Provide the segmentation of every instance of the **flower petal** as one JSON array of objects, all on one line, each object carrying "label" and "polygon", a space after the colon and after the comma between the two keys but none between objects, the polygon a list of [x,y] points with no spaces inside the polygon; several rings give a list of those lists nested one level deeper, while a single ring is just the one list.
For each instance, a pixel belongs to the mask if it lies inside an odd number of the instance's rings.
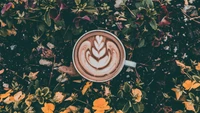
[{"label": "flower petal", "polygon": [[191,80],[187,80],[181,85],[186,89],[184,90],[189,90],[192,86],[192,81]]}]

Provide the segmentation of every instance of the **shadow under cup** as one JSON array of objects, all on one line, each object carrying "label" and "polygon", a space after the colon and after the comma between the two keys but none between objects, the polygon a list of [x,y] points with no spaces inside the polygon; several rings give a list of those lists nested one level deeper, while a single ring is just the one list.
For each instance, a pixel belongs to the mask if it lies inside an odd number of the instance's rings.
[{"label": "shadow under cup", "polygon": [[72,55],[74,67],[81,76],[90,81],[97,82],[104,82],[108,81],[112,79],[119,74],[122,69],[124,66],[126,56],[124,47],[120,40],[113,34],[107,31],[101,30],[92,30],[82,35],[77,41],[73,49],[73,53]]}]

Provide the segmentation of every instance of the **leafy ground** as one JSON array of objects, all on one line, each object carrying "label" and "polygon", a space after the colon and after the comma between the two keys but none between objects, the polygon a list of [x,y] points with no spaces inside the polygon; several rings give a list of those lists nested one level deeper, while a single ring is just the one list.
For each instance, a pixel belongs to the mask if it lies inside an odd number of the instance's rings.
[{"label": "leafy ground", "polygon": [[[181,99],[177,99],[175,94],[172,88],[184,82],[188,77],[179,70],[184,68],[176,64],[176,60],[180,61],[190,65],[192,61],[200,62],[200,25],[199,16],[200,8],[198,0],[189,0],[188,3],[194,7],[185,10],[187,3],[183,1],[179,0],[128,0],[120,5],[117,5],[119,1],[111,0],[56,0],[49,0],[43,1],[31,0],[28,2],[25,0],[1,0],[1,14],[0,18],[1,22],[0,35],[0,70],[2,70],[0,76],[0,112],[5,113],[7,112],[12,113],[16,111],[17,113],[44,112],[41,108],[45,106],[45,103],[52,103],[56,106],[54,112],[60,112],[66,109],[70,106],[74,106],[73,110],[82,113],[86,108],[92,112],[96,111],[92,108],[94,99],[103,97],[109,102],[110,110],[105,109],[106,112],[115,112],[120,113],[121,111],[129,113],[139,112],[150,113],[171,113],[180,110],[184,112],[198,112],[200,105],[198,101],[195,104],[195,110],[188,109],[183,103]],[[125,67],[117,77],[107,83],[94,83],[90,86],[87,81],[79,76],[75,76],[67,71],[65,66],[69,66],[72,61],[72,50],[76,41],[83,33],[95,29],[103,29],[115,33],[123,43],[127,52],[127,59],[138,62],[137,68],[134,69]],[[4,101],[3,94],[11,89],[13,92],[8,94],[14,95],[21,90],[26,96],[22,99],[16,100],[9,104]],[[142,92],[142,100],[138,102],[138,97],[133,95],[132,89],[140,89]],[[65,98],[60,104],[55,99],[56,92],[62,92]],[[34,96],[29,107],[25,102],[26,97],[32,93]],[[51,91],[44,92],[51,96],[39,94],[39,89],[46,88]],[[59,75],[62,76],[63,81],[57,79]],[[198,97],[199,91],[192,91]],[[54,69],[63,66],[61,70]],[[198,69],[195,75],[199,76]],[[186,92],[185,98],[190,94]],[[87,90],[83,95],[83,89]],[[33,110],[29,109],[33,106]],[[187,100],[183,99],[184,103]],[[66,100],[70,98],[70,101]]]}]

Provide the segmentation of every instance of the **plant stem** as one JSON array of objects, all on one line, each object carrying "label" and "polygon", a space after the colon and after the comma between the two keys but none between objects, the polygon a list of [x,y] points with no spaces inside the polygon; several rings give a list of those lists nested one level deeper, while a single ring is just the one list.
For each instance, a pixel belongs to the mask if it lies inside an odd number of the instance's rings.
[{"label": "plant stem", "polygon": [[50,86],[52,77],[53,75],[54,66],[56,58],[56,55],[54,55],[54,60],[52,66],[51,73],[50,74],[49,85],[47,86]]}]

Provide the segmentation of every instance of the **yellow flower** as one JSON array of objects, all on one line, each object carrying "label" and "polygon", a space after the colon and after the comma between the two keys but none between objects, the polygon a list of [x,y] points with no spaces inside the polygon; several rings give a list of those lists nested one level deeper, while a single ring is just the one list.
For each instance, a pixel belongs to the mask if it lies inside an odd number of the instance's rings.
[{"label": "yellow flower", "polygon": [[59,113],[72,113],[70,112],[75,113],[76,113],[78,109],[76,109],[78,108],[74,106],[70,106],[68,107],[63,111]]},{"label": "yellow flower", "polygon": [[62,93],[63,92],[56,92],[54,98],[53,96],[53,100],[57,103],[61,103],[65,97]]},{"label": "yellow flower", "polygon": [[194,104],[191,102],[182,102],[185,104],[185,108],[190,111],[194,111],[195,113]]},{"label": "yellow flower", "polygon": [[133,97],[137,98],[135,100],[136,102],[140,102],[142,97],[142,93],[141,90],[140,90],[136,88],[137,89],[132,89],[132,93]]},{"label": "yellow flower", "polygon": [[179,99],[182,95],[183,91],[180,90],[180,88],[172,88],[172,91],[174,91],[176,95],[176,99],[179,100]]},{"label": "yellow flower", "polygon": [[8,97],[9,95],[10,97],[10,93],[14,92],[11,90],[7,91],[6,93],[2,94],[0,94],[0,102],[4,99]]},{"label": "yellow flower", "polygon": [[196,83],[196,81],[187,80],[182,84],[185,89],[185,90],[189,90],[198,88],[200,85],[200,83]]},{"label": "yellow flower", "polygon": [[44,107],[41,108],[44,113],[53,113],[53,112],[55,109],[55,105],[51,103],[46,103],[45,102]]},{"label": "yellow flower", "polygon": [[86,82],[86,84],[83,88],[82,91],[82,95],[84,95],[86,91],[87,91],[89,87],[91,87],[93,83],[91,82]]},{"label": "yellow flower", "polygon": [[29,108],[31,104],[32,102],[33,97],[34,98],[32,94],[29,94],[25,101],[26,104]]},{"label": "yellow flower", "polygon": [[198,71],[200,71],[200,63],[199,61],[196,67],[195,65],[195,69]]},{"label": "yellow flower", "polygon": [[96,110],[95,113],[103,113],[106,111],[104,110],[109,110],[110,108],[110,106],[109,106],[107,101],[103,98],[99,98],[95,100],[94,100],[92,109]]}]

